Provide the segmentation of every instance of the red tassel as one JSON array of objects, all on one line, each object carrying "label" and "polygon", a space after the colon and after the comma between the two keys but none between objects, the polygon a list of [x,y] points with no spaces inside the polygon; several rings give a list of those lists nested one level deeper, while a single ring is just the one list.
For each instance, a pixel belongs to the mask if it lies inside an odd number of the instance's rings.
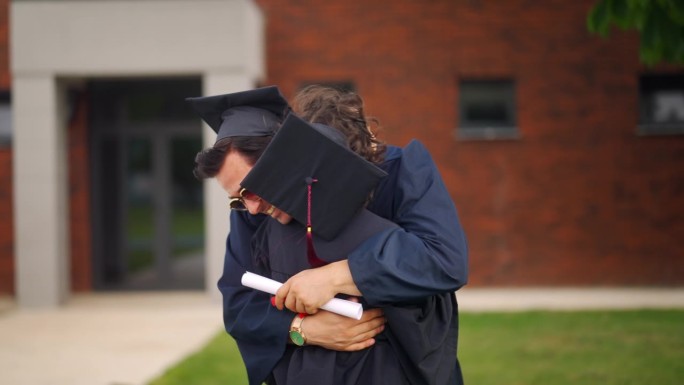
[{"label": "red tassel", "polygon": [[318,181],[315,179],[307,178],[307,187],[308,191],[307,202],[307,235],[306,233],[307,241],[307,258],[310,265],[314,268],[322,266],[328,263],[318,258],[316,253],[314,247],[312,235],[311,216],[311,197],[312,183]]},{"label": "red tassel", "polygon": [[322,266],[326,264],[326,262],[320,259],[316,254],[313,243],[311,227],[307,227],[307,258],[310,265],[314,268]]}]

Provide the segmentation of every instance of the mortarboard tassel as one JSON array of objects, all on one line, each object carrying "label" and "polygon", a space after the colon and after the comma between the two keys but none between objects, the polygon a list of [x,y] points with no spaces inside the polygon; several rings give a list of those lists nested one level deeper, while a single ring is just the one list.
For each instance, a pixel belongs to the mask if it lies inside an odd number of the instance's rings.
[{"label": "mortarboard tassel", "polygon": [[307,233],[306,235],[307,239],[307,258],[310,265],[314,268],[322,266],[328,263],[319,258],[316,254],[314,247],[312,236],[311,213],[311,202],[312,184],[318,180],[308,177],[310,178],[306,178],[307,188],[307,227],[306,225]]}]

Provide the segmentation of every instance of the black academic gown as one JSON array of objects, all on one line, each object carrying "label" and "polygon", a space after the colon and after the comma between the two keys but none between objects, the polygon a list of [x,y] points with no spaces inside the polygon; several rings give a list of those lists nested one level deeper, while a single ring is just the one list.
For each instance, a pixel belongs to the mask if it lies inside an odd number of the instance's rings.
[{"label": "black academic gown", "polygon": [[[385,331],[376,337],[376,343],[368,349],[354,352],[341,352],[314,346],[288,346],[283,357],[274,368],[268,382],[280,385],[369,385],[381,383],[437,385],[457,383],[456,347],[458,328],[455,297],[453,293],[444,293],[408,303],[382,306],[387,322]],[[310,267],[307,258],[305,226],[294,222],[285,226],[272,219],[268,219],[258,229],[253,239],[253,255],[255,259],[256,272],[282,282],[299,272]],[[397,225],[381,218],[363,209],[333,241],[326,241],[314,236],[315,250],[320,259],[328,263],[344,259],[351,252],[364,243],[383,244],[392,242],[392,238],[402,231]]]},{"label": "black academic gown", "polygon": [[[412,303],[437,294],[452,293],[467,282],[467,244],[455,207],[429,154],[420,142],[414,141],[404,148],[389,147],[386,159],[381,166],[388,174],[379,184],[369,205],[368,210],[399,225],[402,231],[395,231],[386,243],[366,241],[348,255],[349,266],[357,286],[364,295],[364,301],[370,306],[376,307],[400,303]],[[266,216],[253,216],[243,212],[233,212],[230,217],[231,229],[227,241],[223,275],[217,284],[223,296],[223,317],[226,330],[236,341],[248,372],[250,385],[260,385],[286,352],[289,326],[294,315],[290,312],[278,310],[270,305],[270,295],[242,286],[240,280],[244,271],[254,271],[255,267],[250,248],[252,237]],[[457,377],[453,383],[461,383],[460,369],[456,361]]]}]

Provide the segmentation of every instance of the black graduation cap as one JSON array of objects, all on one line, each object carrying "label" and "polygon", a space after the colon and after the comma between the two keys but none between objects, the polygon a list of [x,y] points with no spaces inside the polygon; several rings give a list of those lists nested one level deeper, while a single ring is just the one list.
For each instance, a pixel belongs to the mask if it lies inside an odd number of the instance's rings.
[{"label": "black graduation cap", "polygon": [[252,192],[291,216],[301,224],[310,225],[314,234],[326,240],[332,240],[364,206],[371,192],[386,173],[348,148],[344,135],[336,129],[320,124],[309,124],[293,114],[289,114],[261,157],[241,183],[242,187]]},{"label": "black graduation cap", "polygon": [[200,116],[217,134],[216,142],[226,137],[247,136],[271,136],[277,129],[279,124],[290,109],[286,100],[282,95],[277,86],[270,86],[251,90],[221,95],[202,97],[194,97],[186,99]]}]

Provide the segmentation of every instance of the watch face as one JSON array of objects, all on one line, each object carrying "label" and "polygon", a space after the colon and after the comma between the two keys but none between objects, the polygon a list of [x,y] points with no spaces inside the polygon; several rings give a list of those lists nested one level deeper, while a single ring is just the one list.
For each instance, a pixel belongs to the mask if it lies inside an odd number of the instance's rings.
[{"label": "watch face", "polygon": [[291,340],[295,345],[302,346],[304,345],[304,339],[300,333],[296,331],[292,330],[289,333],[289,335]]}]

